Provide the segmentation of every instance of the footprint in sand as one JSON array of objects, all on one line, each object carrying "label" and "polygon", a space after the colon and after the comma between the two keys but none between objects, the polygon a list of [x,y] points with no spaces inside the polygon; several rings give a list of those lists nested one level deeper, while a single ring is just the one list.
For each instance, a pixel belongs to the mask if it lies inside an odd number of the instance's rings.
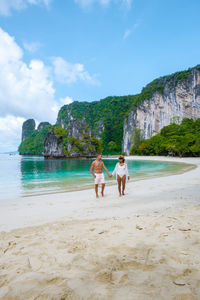
[{"label": "footprint in sand", "polygon": [[13,249],[13,248],[17,243],[13,241],[9,241],[11,242],[8,242],[8,247],[7,248],[3,250],[4,254],[9,250]]},{"label": "footprint in sand", "polygon": [[95,228],[91,228],[89,229],[91,232],[95,231]]}]

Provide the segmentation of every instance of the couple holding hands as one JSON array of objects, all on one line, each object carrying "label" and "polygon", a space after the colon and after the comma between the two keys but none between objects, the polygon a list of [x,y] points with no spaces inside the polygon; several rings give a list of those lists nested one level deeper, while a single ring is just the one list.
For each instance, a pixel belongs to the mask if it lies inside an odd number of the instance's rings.
[{"label": "couple holding hands", "polygon": [[[102,169],[103,167],[109,177],[111,177],[116,174],[118,184],[119,196],[124,195],[125,187],[127,179],[129,180],[130,178],[127,165],[125,162],[125,160],[124,156],[119,156],[119,161],[116,165],[114,170],[111,175],[105,166],[103,161],[101,160],[103,155],[99,154],[98,154],[95,161],[92,162],[91,166],[90,171],[94,177],[95,181],[95,187],[96,197],[99,198],[98,193],[98,184],[102,184],[102,189],[101,191],[102,197],[104,196],[105,180]],[[122,189],[121,191],[121,187],[122,185]],[[94,168],[94,173],[93,171]]]}]

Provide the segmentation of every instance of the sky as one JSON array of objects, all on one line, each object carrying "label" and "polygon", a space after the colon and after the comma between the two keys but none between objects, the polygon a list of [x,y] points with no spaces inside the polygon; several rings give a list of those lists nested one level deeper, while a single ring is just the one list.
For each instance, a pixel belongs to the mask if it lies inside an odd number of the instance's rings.
[{"label": "sky", "polygon": [[200,24],[199,20],[200,0],[56,0],[0,0],[0,152],[16,151],[21,139],[21,128],[24,121],[29,118],[34,118],[37,124],[42,121],[48,121],[54,124],[60,107],[73,101],[90,101],[99,100],[108,96],[135,94],[139,93],[144,86],[155,78],[166,75],[192,67],[200,63]]}]

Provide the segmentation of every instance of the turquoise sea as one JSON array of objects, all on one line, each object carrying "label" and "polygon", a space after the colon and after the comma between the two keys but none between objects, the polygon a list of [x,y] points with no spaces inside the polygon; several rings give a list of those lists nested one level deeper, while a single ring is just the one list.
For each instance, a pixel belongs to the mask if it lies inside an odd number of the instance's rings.
[{"label": "turquoise sea", "polygon": [[[16,155],[0,154],[0,201],[25,196],[41,194],[45,194],[53,192],[58,192],[89,188],[93,186],[93,178],[89,170],[92,160],[89,159],[85,160],[46,160],[40,156],[24,156]],[[159,176],[168,173],[172,173],[185,168],[184,164],[154,161],[133,161],[127,160],[127,162],[131,179],[136,180],[140,178],[151,176]],[[118,159],[103,159],[106,166],[109,172],[112,172]],[[108,184],[116,183],[114,178],[110,179],[106,174],[106,180]]]}]

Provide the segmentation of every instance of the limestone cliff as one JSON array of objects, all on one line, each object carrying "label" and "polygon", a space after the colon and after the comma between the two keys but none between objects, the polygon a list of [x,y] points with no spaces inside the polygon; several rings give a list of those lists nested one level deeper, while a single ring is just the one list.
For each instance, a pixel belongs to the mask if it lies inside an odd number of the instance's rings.
[{"label": "limestone cliff", "polygon": [[79,121],[74,124],[69,123],[67,130],[66,130],[58,126],[52,126],[46,136],[44,143],[44,150],[43,154],[45,158],[65,158],[94,157],[98,152],[102,152],[101,145],[100,141],[92,135],[87,124],[84,128],[79,127]]},{"label": "limestone cliff", "polygon": [[33,119],[29,119],[23,123],[22,130],[22,140],[18,148],[19,154],[24,155],[42,155],[42,154],[44,150],[44,141],[46,137],[48,131],[51,126],[51,124],[47,122],[42,122],[39,124],[37,129],[35,129],[35,120]]},{"label": "limestone cliff", "polygon": [[[91,123],[88,117],[88,113],[91,114],[89,107],[85,107],[82,110],[81,104],[82,103],[76,102],[75,102],[70,105],[65,105],[60,109],[56,123],[56,125],[68,131],[69,136],[80,139],[83,133],[84,135],[87,132],[91,138],[92,135],[98,138],[100,138],[100,134],[102,133],[104,129],[104,125],[102,120],[95,122],[95,130],[93,125],[91,127]],[[81,109],[83,112],[81,115],[80,113]]]},{"label": "limestone cliff", "polygon": [[171,121],[174,117],[179,117],[181,121],[184,117],[196,119],[200,117],[200,67],[198,66],[188,71],[176,73],[169,76],[163,77],[157,80],[156,84],[162,87],[161,91],[155,91],[150,99],[142,101],[138,106],[133,108],[124,122],[122,151],[129,155],[133,142],[131,136],[132,138],[133,127],[140,128],[144,138],[147,139],[156,134],[165,126],[169,125]]},{"label": "limestone cliff", "polygon": [[81,102],[75,101],[68,105],[64,105],[59,111],[56,123],[53,127],[47,122],[41,122],[35,131],[35,121],[32,119],[27,120],[23,125],[22,132],[22,142],[19,148],[21,154],[39,154],[43,153],[45,157],[58,157],[91,156],[103,149],[103,154],[118,154],[122,152],[129,154],[133,142],[132,138],[134,129],[139,128],[142,136],[147,139],[159,132],[165,126],[170,124],[171,120],[175,117],[179,117],[180,121],[185,117],[196,119],[200,117],[200,65],[193,68],[156,79],[143,88],[140,94],[136,95],[120,96],[112,96],[104,98],[99,101],[85,102]]},{"label": "limestone cliff", "polygon": [[44,141],[44,150],[43,155],[47,158],[60,158],[65,156],[64,153],[63,148],[63,144],[59,138],[53,131],[49,131],[46,136],[45,140]]},{"label": "limestone cliff", "polygon": [[45,158],[50,158],[57,157],[55,158],[74,157],[91,157],[95,156],[97,150],[95,146],[95,141],[98,144],[98,141],[95,139],[91,129],[87,123],[83,117],[83,119],[79,119],[72,116],[70,109],[61,116],[59,115],[55,126],[49,131],[44,142],[44,152],[43,154]]},{"label": "limestone cliff", "polygon": [[48,122],[40,122],[37,128],[38,132],[39,131],[47,127],[51,126],[52,125]]},{"label": "limestone cliff", "polygon": [[99,101],[87,102],[81,102],[75,101],[68,105],[64,105],[59,111],[56,125],[68,131],[69,135],[79,138],[82,130],[84,134],[86,126],[89,135],[101,140],[104,151],[103,154],[112,154],[121,152],[123,132],[123,121],[128,109],[130,109],[134,100],[134,96],[114,96],[112,97],[108,97]]},{"label": "limestone cliff", "polygon": [[29,137],[31,133],[35,130],[35,125],[36,127],[35,120],[33,119],[29,119],[25,121],[22,126],[22,141],[23,141]]}]

